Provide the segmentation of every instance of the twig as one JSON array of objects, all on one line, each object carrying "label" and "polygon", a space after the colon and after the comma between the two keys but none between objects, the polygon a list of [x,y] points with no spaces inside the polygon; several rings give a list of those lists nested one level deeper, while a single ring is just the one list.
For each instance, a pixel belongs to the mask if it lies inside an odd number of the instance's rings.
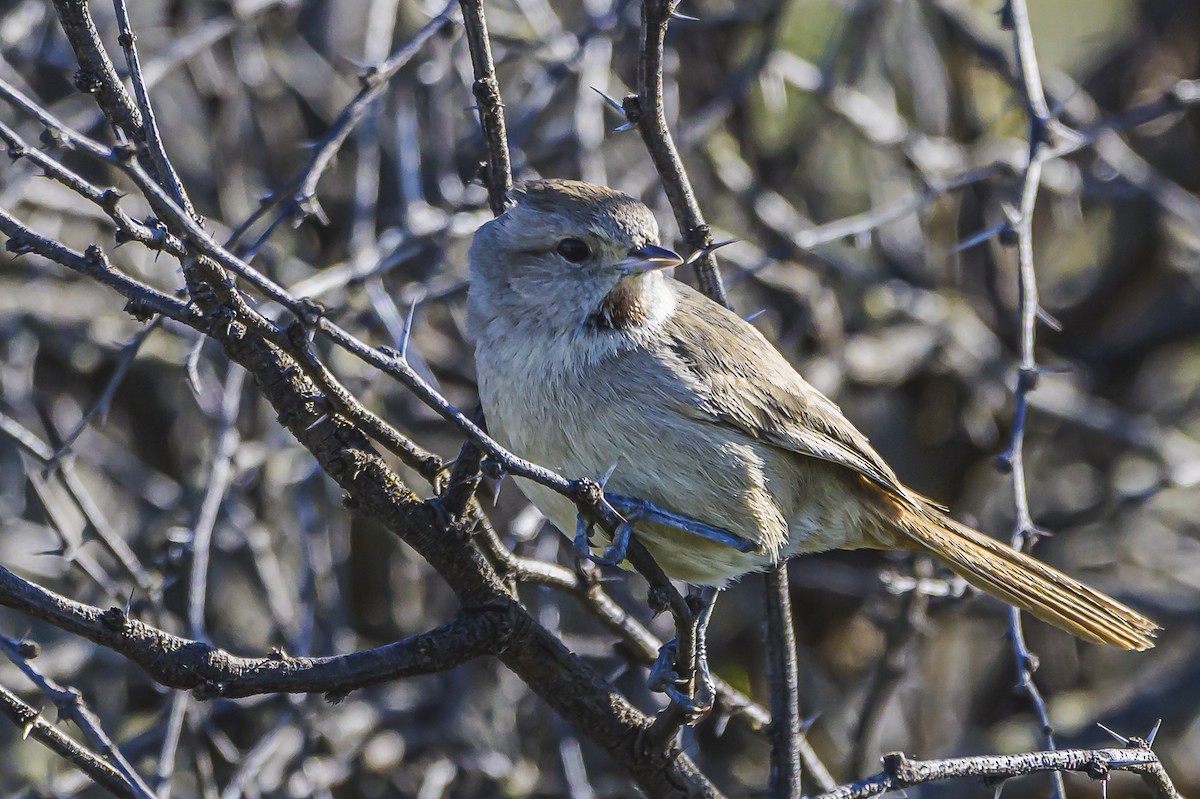
[{"label": "twig", "polygon": [[167,155],[151,102],[147,84],[143,75],[136,44],[136,36],[130,23],[125,0],[112,0],[119,31],[118,41],[124,52],[140,117],[139,133],[161,184],[191,217],[195,215],[179,177]]},{"label": "twig", "polygon": [[292,657],[279,650],[267,657],[239,657],[202,641],[179,637],[131,618],[121,607],[104,610],[65,597],[22,579],[0,565],[0,604],[111,649],[137,664],[163,686],[192,691],[199,698],[237,698],[277,692],[345,694],[353,690],[396,679],[443,671],[483,655],[502,654],[511,635],[524,623],[514,604],[462,611],[456,618],[433,630],[388,645],[344,655],[324,657]]},{"label": "twig", "polygon": [[80,692],[73,688],[64,687],[44,675],[29,660],[37,655],[37,645],[27,641],[16,641],[0,634],[0,648],[12,663],[54,703],[60,717],[69,719],[82,731],[104,759],[118,771],[128,784],[130,792],[140,799],[154,799],[154,793],[131,765],[104,730],[100,720],[84,701]]},{"label": "twig", "polygon": [[485,181],[488,191],[489,205],[494,215],[499,215],[507,208],[513,184],[504,112],[493,60],[482,0],[460,0],[474,74],[473,93],[476,99],[479,118],[488,152]]},{"label": "twig", "polygon": [[84,773],[92,780],[115,796],[125,799],[141,799],[139,795],[119,771],[70,737],[60,732],[42,717],[40,711],[25,703],[4,687],[0,685],[0,713],[7,717],[21,730],[23,738],[33,738],[43,744]]},{"label": "twig", "polygon": [[[240,241],[247,231],[276,206],[284,204],[283,210],[267,228],[272,230],[292,213],[298,213],[301,219],[313,216],[327,222],[316,198],[317,185],[354,129],[366,116],[394,76],[418,54],[424,45],[454,18],[455,1],[451,0],[435,17],[428,22],[405,44],[384,61],[367,69],[361,76],[359,92],[343,109],[320,141],[316,144],[306,165],[289,182],[286,188],[276,191],[264,198],[257,209],[232,232],[226,246],[232,248]],[[262,244],[261,238],[252,249],[257,250]]]},{"label": "twig", "polygon": [[766,608],[767,676],[770,694],[771,718],[769,737],[771,750],[768,795],[773,799],[793,799],[802,795],[801,742],[804,738],[799,713],[798,663],[786,561],[769,570],[765,577],[764,593]]},{"label": "twig", "polygon": [[1128,749],[1069,749],[1045,751],[1014,755],[998,755],[927,761],[911,760],[897,751],[883,757],[884,771],[858,782],[847,784],[811,799],[865,799],[891,791],[947,779],[970,777],[992,782],[1035,773],[1049,771],[1059,774],[1063,771],[1079,772],[1101,781],[1107,780],[1112,771],[1128,771],[1140,775],[1158,799],[1181,799],[1155,754],[1146,742],[1138,740]]},{"label": "twig", "polygon": [[676,0],[643,0],[641,14],[641,48],[637,73],[637,95],[625,98],[624,110],[629,121],[636,124],[662,182],[685,243],[691,251],[706,251],[693,265],[700,288],[707,295],[723,305],[728,303],[714,255],[709,249],[713,243],[711,230],[705,221],[667,124],[663,99],[663,62],[665,35]]},{"label": "twig", "polygon": [[[1033,219],[1044,159],[1050,120],[1035,53],[1025,0],[1007,0],[1001,16],[1012,30],[1021,73],[1029,123],[1028,161],[1023,180],[1020,202],[1014,222],[1019,259],[1020,363],[1016,392],[1012,438],[1003,463],[1011,469],[1016,516],[1012,544],[1016,550],[1029,550],[1036,540],[1037,532],[1030,514],[1024,462],[1024,441],[1028,408],[1027,394],[1036,386],[1038,371],[1035,355],[1035,340],[1039,303],[1033,249]],[[1038,661],[1026,645],[1020,610],[1009,608],[1009,625],[1018,677],[1018,686],[1028,696],[1040,723],[1047,746],[1055,748],[1055,740],[1046,703],[1032,678]],[[1056,771],[1053,777],[1053,788],[1056,799],[1065,799],[1065,787],[1061,773]]]}]

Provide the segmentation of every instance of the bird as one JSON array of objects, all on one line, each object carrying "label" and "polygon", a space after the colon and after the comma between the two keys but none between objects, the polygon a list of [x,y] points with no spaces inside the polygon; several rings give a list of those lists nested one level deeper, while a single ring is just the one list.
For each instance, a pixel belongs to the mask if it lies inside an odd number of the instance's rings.
[{"label": "bird", "polygon": [[[645,203],[611,188],[572,180],[534,180],[516,187],[511,207],[476,230],[469,252],[468,331],[474,337],[479,394],[491,437],[514,454],[569,476],[606,476],[604,491],[630,499],[631,531],[669,577],[709,589],[708,613],[717,590],[741,577],[798,555],[831,550],[867,548],[930,554],[974,587],[1089,642],[1145,651],[1161,627],[1130,607],[1023,553],[950,517],[946,509],[906,486],[833,401],[809,384],[754,326],[666,272],[685,260],[660,244],[657,221]],[[576,529],[578,512],[572,500],[544,485],[517,477],[522,492],[567,535]],[[669,523],[681,517],[699,525]]]}]

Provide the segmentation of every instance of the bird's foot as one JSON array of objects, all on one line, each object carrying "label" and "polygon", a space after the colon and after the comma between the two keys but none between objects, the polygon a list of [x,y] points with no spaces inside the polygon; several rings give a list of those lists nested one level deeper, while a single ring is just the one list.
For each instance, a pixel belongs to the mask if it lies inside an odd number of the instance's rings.
[{"label": "bird's foot", "polygon": [[594,553],[591,548],[590,534],[593,525],[581,515],[577,520],[576,533],[572,542],[573,555],[578,559],[586,559],[601,565],[616,565],[625,560],[633,526],[628,522],[624,522],[618,527],[612,543],[599,554]]},{"label": "bird's foot", "polygon": [[681,678],[677,670],[677,660],[678,654],[676,641],[673,639],[662,646],[654,663],[650,669],[647,685],[650,690],[664,694],[688,719],[688,724],[694,724],[708,714],[713,708],[715,697],[715,691],[706,659],[700,659],[695,670],[695,686],[690,696],[685,692],[688,681]]}]

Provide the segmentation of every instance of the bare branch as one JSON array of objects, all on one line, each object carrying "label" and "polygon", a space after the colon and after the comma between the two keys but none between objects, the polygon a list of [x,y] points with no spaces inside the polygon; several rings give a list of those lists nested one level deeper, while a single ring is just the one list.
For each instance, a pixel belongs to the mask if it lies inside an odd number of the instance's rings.
[{"label": "bare branch", "polygon": [[31,737],[45,745],[113,795],[128,799],[138,799],[139,795],[120,772],[70,737],[60,732],[41,716],[41,711],[29,706],[4,687],[0,685],[0,712],[21,729],[23,738]]},{"label": "bare branch", "polygon": [[486,180],[490,207],[494,215],[500,215],[508,206],[510,193],[513,186],[505,120],[499,86],[496,76],[482,0],[460,0],[471,56],[475,79],[472,89],[476,99],[479,118],[488,150]]},{"label": "bare branch", "polygon": [[[691,251],[707,250],[713,243],[712,233],[703,216],[666,121],[663,99],[663,58],[665,37],[676,0],[643,0],[641,16],[641,49],[638,65],[638,94],[625,99],[624,109],[628,119],[636,124],[663,184],[684,240]],[[710,251],[693,264],[701,291],[723,305],[728,305],[715,257]]]},{"label": "bare branch", "polygon": [[391,644],[350,654],[326,657],[293,657],[278,651],[267,657],[239,657],[203,642],[179,637],[135,620],[120,608],[102,609],[71,600],[25,580],[0,566],[0,604],[106,647],[137,663],[156,681],[173,688],[194,691],[199,698],[231,698],[278,692],[342,694],[386,681],[447,670],[480,656],[501,654],[526,619],[512,602],[463,611],[449,622],[433,630]]},{"label": "bare branch", "polygon": [[864,799],[891,791],[941,780],[968,777],[986,780],[992,782],[1035,773],[1070,771],[1083,773],[1097,780],[1107,780],[1111,771],[1128,771],[1140,775],[1159,799],[1179,799],[1179,795],[1164,771],[1158,758],[1144,741],[1128,749],[1056,750],[1014,755],[998,755],[927,761],[909,760],[902,752],[890,753],[883,758],[885,770],[873,776],[819,795],[812,799]]}]

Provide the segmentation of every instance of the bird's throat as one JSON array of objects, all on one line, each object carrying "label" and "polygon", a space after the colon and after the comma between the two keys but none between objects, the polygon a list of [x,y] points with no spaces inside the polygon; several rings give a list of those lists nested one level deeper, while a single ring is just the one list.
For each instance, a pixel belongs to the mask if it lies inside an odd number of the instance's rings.
[{"label": "bird's throat", "polygon": [[652,314],[654,297],[651,287],[646,285],[646,281],[638,277],[625,277],[606,295],[597,309],[588,319],[589,326],[599,330],[626,330],[645,323]]}]

